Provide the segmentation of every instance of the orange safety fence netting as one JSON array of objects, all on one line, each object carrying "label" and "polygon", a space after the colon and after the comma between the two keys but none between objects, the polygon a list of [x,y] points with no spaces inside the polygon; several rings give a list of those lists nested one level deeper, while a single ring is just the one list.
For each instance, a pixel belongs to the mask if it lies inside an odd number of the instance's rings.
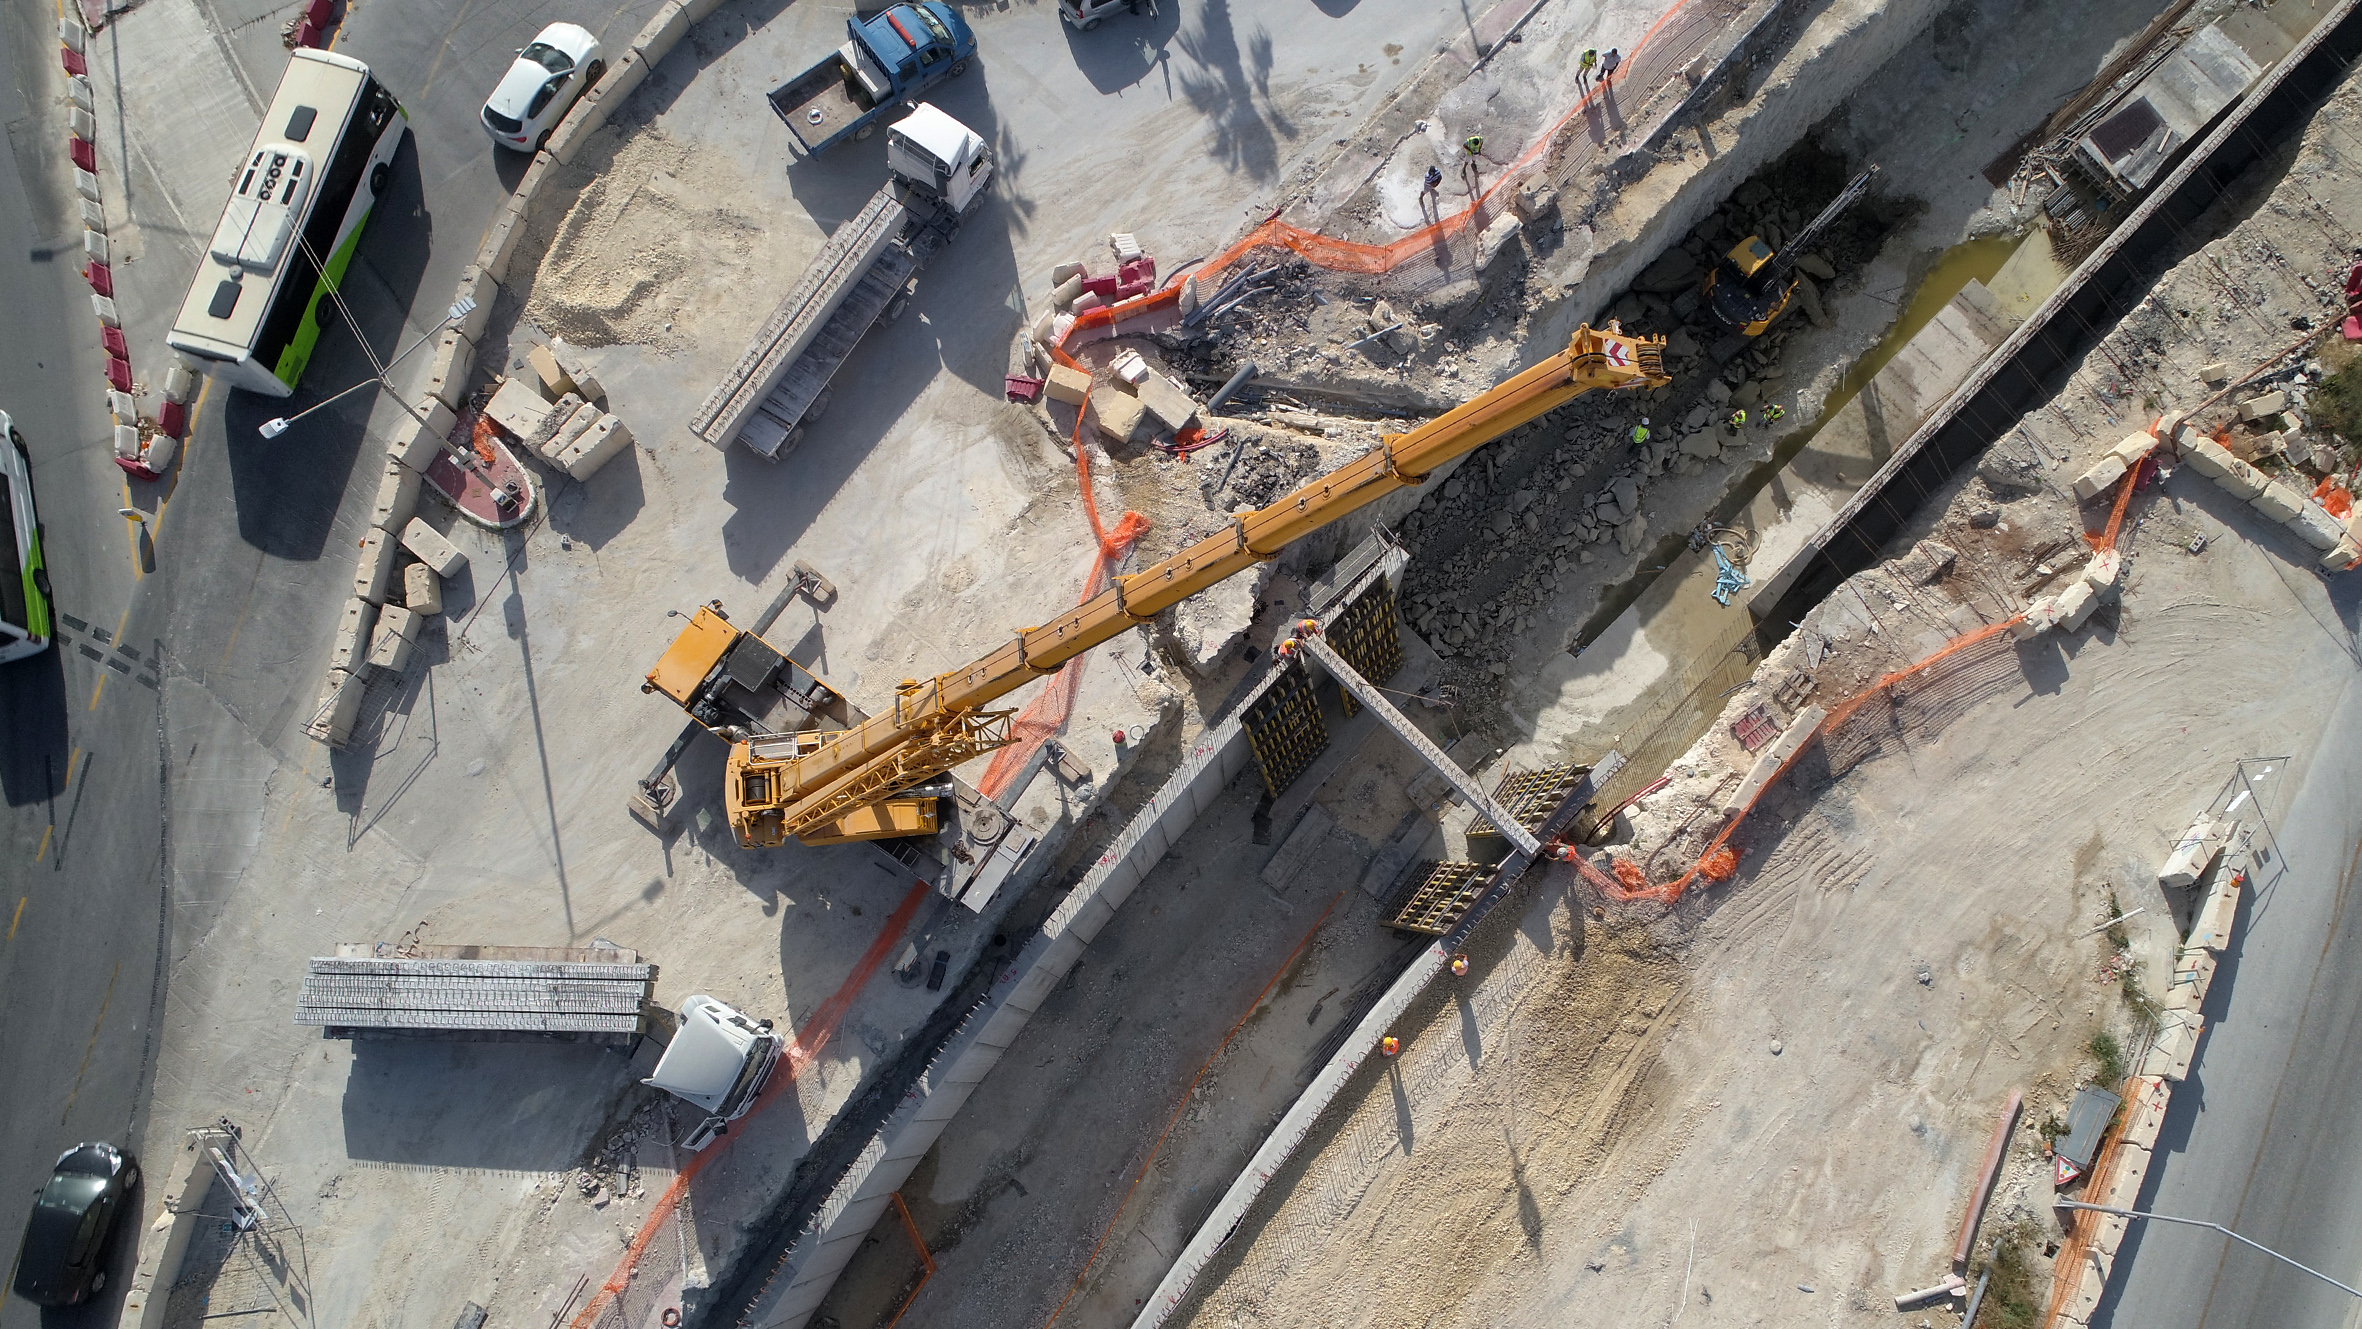
[{"label": "orange safety fence netting", "polygon": [[[691,1156],[654,1203],[613,1270],[571,1321],[572,1328],[641,1329],[655,1306],[641,1303],[666,1293],[679,1269],[663,1264],[642,1268],[652,1252],[660,1261],[673,1252],[657,1238],[667,1235],[693,1241],[694,1237],[681,1231],[682,1211],[697,1177],[727,1155],[735,1137],[724,1135]],[[767,1084],[746,1112],[747,1118],[761,1112],[786,1094],[831,1041],[855,999],[901,941],[933,888],[920,880],[911,889],[834,993],[821,1003],[789,1039]]]},{"label": "orange safety fence netting", "polygon": [[[1610,900],[1675,902],[1702,877],[1711,882],[1726,881],[1735,875],[1743,849],[1728,843],[1758,805],[1808,753],[1827,748],[1830,740],[1842,734],[1860,711],[1874,701],[1896,699],[1901,685],[1943,670],[1960,669],[1971,686],[1967,695],[1937,697],[1920,718],[1938,722],[1953,717],[1974,700],[1973,685],[1983,676],[1970,668],[1972,649],[1994,641],[2024,620],[2022,614],[1953,639],[1927,658],[1904,669],[1888,673],[1831,708],[1808,740],[1780,764],[1747,805],[1732,815],[1686,872],[1662,884],[1651,883],[1644,868],[1626,857],[1610,854],[1606,871],[1593,864],[1578,846],[1565,856],[1581,876]],[[1852,754],[1857,761],[1877,745],[1871,741]],[[1888,714],[1888,725],[1872,727],[1892,729],[1895,716]]]},{"label": "orange safety fence netting", "polygon": [[2353,511],[2353,501],[2351,493],[2337,482],[2334,476],[2322,480],[2313,491],[2313,497],[2322,503],[2324,508],[2331,516],[2342,519],[2350,517]]}]

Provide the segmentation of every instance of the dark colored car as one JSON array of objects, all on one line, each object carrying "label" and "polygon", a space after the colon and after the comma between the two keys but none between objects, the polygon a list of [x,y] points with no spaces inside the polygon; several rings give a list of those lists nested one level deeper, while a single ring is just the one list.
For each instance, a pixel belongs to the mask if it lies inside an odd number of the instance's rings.
[{"label": "dark colored car", "polygon": [[131,1154],[104,1143],[83,1143],[59,1156],[49,1182],[38,1192],[18,1256],[14,1290],[25,1299],[48,1307],[78,1304],[105,1286],[104,1262],[111,1235],[139,1180],[139,1166]]}]

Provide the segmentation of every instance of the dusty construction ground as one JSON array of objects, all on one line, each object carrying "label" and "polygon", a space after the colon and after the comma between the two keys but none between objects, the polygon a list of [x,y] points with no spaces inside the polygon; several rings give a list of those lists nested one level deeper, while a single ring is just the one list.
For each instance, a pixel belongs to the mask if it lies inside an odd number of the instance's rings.
[{"label": "dusty construction ground", "polygon": [[[2352,596],[2325,597],[2300,546],[2263,527],[2257,545],[2220,539],[2246,520],[2186,476],[2168,494],[2228,519],[2178,518],[2160,569],[2136,574],[2122,619],[2081,641],[1993,652],[1947,685],[1946,715],[1822,788],[1791,789],[1737,881],[1656,920],[1629,908],[1592,920],[1568,870],[1529,887],[1522,918],[1495,930],[1475,989],[1432,1001],[1403,1060],[1284,1182],[1290,1198],[1240,1234],[1197,1322],[1493,1323],[1522,1318],[1685,1319],[1780,1323],[1874,1314],[1885,1298],[1941,1274],[1959,1201],[2006,1089],[2027,1087],[2032,1105],[1996,1222],[2044,1215],[2036,1127],[2091,1070],[2085,1044],[2101,1028],[2132,1034],[2096,936],[2076,941],[2115,892],[2128,908],[2154,894],[2153,863],[2236,753],[2302,749],[2303,717],[2342,688],[2348,652],[2332,639],[2303,640],[2317,615],[2352,621]],[[987,1324],[1048,1310],[1090,1253],[1172,1103],[1181,1105],[1142,1194],[1118,1220],[1071,1317],[1118,1320],[1246,1151],[1274,1108],[1269,1037],[1334,983],[1291,966],[1245,1038],[1190,1089],[1200,1055],[1120,1030],[1157,1005],[1155,978],[1121,958],[1113,975],[1081,973],[1036,1072],[1119,1083],[1131,1139],[1087,1147],[1043,1117],[1045,1084],[991,1082],[970,1107],[974,1136],[946,1142],[910,1191],[945,1280],[913,1305],[913,1320]],[[1913,660],[1927,637],[2007,616],[2075,523],[2071,506],[1999,455],[1940,519],[1962,557],[1938,590],[1923,588],[1917,562],[1859,584],[1883,626],[1824,624],[1848,640],[1816,668],[1835,694]],[[2276,602],[2256,626],[2302,662],[2252,663],[2221,683],[2258,701],[2190,724],[2177,662],[2253,636],[2197,601]],[[1873,116],[1911,124],[1905,88],[1951,96],[1930,65],[1989,88],[1992,71],[1963,63],[1980,30],[1953,24],[1878,76],[1836,133],[1864,135]],[[2067,476],[2121,435],[2125,394],[2080,375],[2029,428]],[[916,1266],[899,1237],[884,1232],[833,1308],[846,1325],[890,1315]],[[1735,747],[1721,729],[1680,764],[1694,773],[1642,816],[1644,839],[1689,818]],[[2167,405],[2204,395],[2195,366],[2270,348],[2257,341],[2189,339],[2153,392]],[[1545,609],[1485,632],[1486,648],[1565,632],[1565,619]],[[1973,225],[1996,224],[1980,180],[1947,186]],[[2155,982],[2171,942],[2136,925],[2131,947]],[[1243,964],[1187,991],[1251,991],[1257,974]],[[1201,822],[1201,838],[1242,835],[1245,803]],[[1213,861],[1185,852],[1163,884],[1197,886]],[[1867,347],[1877,327],[1832,317],[1829,336]],[[1278,949],[1291,929],[1271,910],[1254,945]],[[2174,548],[2201,533],[2218,541],[2195,565]],[[1863,1033],[1861,1013],[1891,1008],[1910,1018]],[[2280,668],[2308,680],[2301,694],[2271,696]],[[1965,177],[1990,160],[1969,147],[1949,158]],[[2143,752],[2137,779],[2102,761]],[[2298,285],[2279,298],[2297,311],[2319,303]],[[1774,682],[1802,662],[1789,652],[1762,673]],[[1693,1267],[1682,1223],[1704,1217]],[[1896,267],[1924,270],[1934,254],[1903,250]],[[1342,820],[1357,794],[1323,790]],[[1805,376],[1825,390],[1843,363]],[[1136,1089],[1161,1067],[1163,1094]],[[1230,1168],[1197,1156],[1229,1147]]]},{"label": "dusty construction ground", "polygon": [[[2051,1198],[2039,1129],[2094,1068],[2087,1042],[2106,1031],[2137,1048],[2140,1023],[2105,966],[2113,949],[2093,925],[2139,905],[2128,951],[2152,997],[2177,939],[2154,866],[2241,755],[2293,752],[2298,776],[2312,756],[2313,726],[2354,678],[2362,592],[2312,572],[2318,554],[2186,470],[2135,501],[2124,603],[2082,634],[1978,651],[1922,689],[1881,750],[1848,769],[1802,770],[1740,833],[1747,852],[1736,878],[1668,910],[1606,906],[1561,867],[1522,921],[1518,949],[1558,984],[1609,995],[1578,1021],[1485,998],[1534,983],[1513,962],[1468,993],[1437,997],[1404,1054],[1285,1181],[1289,1198],[1239,1235],[1193,1323],[1493,1323],[1519,1321],[1811,1324],[1892,1322],[1891,1295],[1935,1282],[2000,1100],[2022,1087],[2030,1101],[1987,1229],[2026,1233],[2038,1271]],[[1832,694],[1914,659],[1919,632],[2017,607],[2047,556],[2072,567],[2081,522],[2059,488],[2148,410],[2197,402],[2203,364],[2255,364],[2285,344],[2284,330],[2330,311],[2319,291],[2351,260],[2362,200],[2343,164],[2361,149],[2362,81],[2350,80],[2291,150],[2233,183],[2144,301],[2008,442],[1926,508],[1915,531],[1958,548],[1948,576],[1914,555],[1853,580],[1757,676],[1776,683],[1824,633],[1831,652],[1816,672]],[[1731,779],[1734,744],[1719,726],[1638,818],[1637,856]],[[2314,384],[2336,358],[2293,364],[2262,387]]]}]

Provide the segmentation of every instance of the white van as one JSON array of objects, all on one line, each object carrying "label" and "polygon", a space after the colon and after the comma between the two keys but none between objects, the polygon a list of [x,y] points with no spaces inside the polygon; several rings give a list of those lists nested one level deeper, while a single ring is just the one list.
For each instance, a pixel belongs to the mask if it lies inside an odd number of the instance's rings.
[{"label": "white van", "polygon": [[707,1115],[683,1140],[684,1147],[696,1151],[727,1131],[728,1124],[751,1108],[782,1053],[784,1043],[769,1021],[754,1022],[716,998],[700,994],[688,997],[680,1013],[679,1027],[652,1075],[643,1082],[666,1091],[702,1109]]},{"label": "white van", "polygon": [[0,663],[34,656],[48,648],[52,634],[50,591],[31,483],[29,449],[5,410],[0,413],[0,525]]}]

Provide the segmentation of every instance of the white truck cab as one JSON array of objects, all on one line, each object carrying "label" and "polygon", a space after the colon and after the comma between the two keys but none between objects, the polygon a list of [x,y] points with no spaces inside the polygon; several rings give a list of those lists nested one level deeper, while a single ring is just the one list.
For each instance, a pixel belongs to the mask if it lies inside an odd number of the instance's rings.
[{"label": "white truck cab", "polygon": [[907,117],[890,127],[887,166],[897,177],[943,201],[955,212],[965,214],[991,180],[992,168],[989,148],[981,136],[932,104],[919,103]]},{"label": "white truck cab", "polygon": [[710,995],[689,996],[681,1009],[678,1029],[654,1071],[644,1082],[693,1104],[708,1114],[683,1140],[683,1147],[696,1151],[727,1131],[728,1123],[745,1113],[756,1099],[781,1055],[785,1041],[773,1031],[771,1021],[755,1022]]}]

